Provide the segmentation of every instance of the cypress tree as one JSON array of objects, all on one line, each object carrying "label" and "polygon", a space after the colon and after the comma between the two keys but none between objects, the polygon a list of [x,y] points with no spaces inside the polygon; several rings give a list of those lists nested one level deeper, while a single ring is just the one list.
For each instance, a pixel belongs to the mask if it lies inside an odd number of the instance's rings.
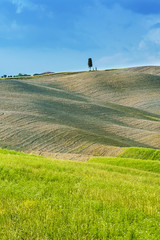
[{"label": "cypress tree", "polygon": [[93,66],[92,62],[92,58],[89,58],[88,61],[88,66],[90,69],[91,72],[91,67]]}]

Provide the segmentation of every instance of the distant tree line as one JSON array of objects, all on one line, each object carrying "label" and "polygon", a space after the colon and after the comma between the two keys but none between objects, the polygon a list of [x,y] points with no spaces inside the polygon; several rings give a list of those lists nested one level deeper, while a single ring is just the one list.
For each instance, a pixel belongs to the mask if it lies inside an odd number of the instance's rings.
[{"label": "distant tree line", "polygon": [[19,73],[18,75],[8,75],[8,76],[4,74],[4,75],[0,77],[2,78],[6,78],[19,77],[24,77],[31,76],[31,75]]},{"label": "distant tree line", "polygon": [[[8,75],[8,77],[5,73],[2,77],[1,75],[1,78],[7,78],[20,77],[25,77],[32,76],[32,75],[19,73],[18,75]],[[55,73],[53,72],[44,72],[42,73],[37,73],[33,74],[33,76],[45,75]]]}]

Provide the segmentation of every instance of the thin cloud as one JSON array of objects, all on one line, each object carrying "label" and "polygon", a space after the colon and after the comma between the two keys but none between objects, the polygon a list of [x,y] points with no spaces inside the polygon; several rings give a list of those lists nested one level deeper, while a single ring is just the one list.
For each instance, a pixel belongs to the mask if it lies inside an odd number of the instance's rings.
[{"label": "thin cloud", "polygon": [[152,29],[159,29],[160,27],[160,22],[157,23],[151,26]]},{"label": "thin cloud", "polygon": [[160,12],[160,2],[157,0],[110,0],[109,4],[108,1],[104,0],[98,0],[102,3],[107,7],[110,7],[114,5],[119,5],[123,8],[130,10],[130,11],[144,15],[159,14]]},{"label": "thin cloud", "polygon": [[16,13],[18,14],[22,12],[23,8],[27,7],[26,6],[26,2],[22,0],[11,0],[11,3],[16,6]]},{"label": "thin cloud", "polygon": [[14,5],[16,6],[16,13],[18,14],[22,13],[22,12],[24,9],[31,10],[31,11],[39,9],[39,6],[32,2],[33,1],[27,0],[7,0],[10,2]]},{"label": "thin cloud", "polygon": [[160,45],[160,28],[155,28],[157,29],[153,29],[149,31],[146,37],[147,40],[152,42],[158,45]]},{"label": "thin cloud", "polygon": [[156,23],[158,24],[155,24],[152,26],[150,28],[147,33],[146,33],[141,41],[140,40],[139,46],[139,50],[144,50],[154,47],[158,46],[156,47],[159,47],[160,45],[160,23]]},{"label": "thin cloud", "polygon": [[27,26],[20,24],[18,24],[16,20],[11,20],[11,21],[1,17],[0,20],[0,26],[1,24],[0,33],[0,41],[9,40],[14,40],[23,39],[27,32],[29,31]]}]

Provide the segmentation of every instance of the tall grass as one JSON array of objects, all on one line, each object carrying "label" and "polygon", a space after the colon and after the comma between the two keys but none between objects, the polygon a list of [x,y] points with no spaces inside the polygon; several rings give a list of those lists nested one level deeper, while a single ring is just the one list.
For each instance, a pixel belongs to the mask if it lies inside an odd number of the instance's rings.
[{"label": "tall grass", "polygon": [[[42,157],[6,151],[0,151],[0,239],[10,239],[14,240],[23,239],[114,239],[144,239],[158,239],[160,235],[160,174],[158,170],[145,168],[145,161],[136,160],[140,167],[144,163],[143,168],[134,166],[135,160],[127,160],[129,165],[126,165],[124,159],[108,159],[104,161],[93,159],[86,163],[50,159]],[[154,161],[149,161],[151,165]]]}]

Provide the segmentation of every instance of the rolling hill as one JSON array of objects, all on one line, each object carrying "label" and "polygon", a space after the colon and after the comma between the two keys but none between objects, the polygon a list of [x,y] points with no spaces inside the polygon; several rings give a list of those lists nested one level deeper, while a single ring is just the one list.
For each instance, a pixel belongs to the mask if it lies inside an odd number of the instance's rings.
[{"label": "rolling hill", "polygon": [[140,67],[124,69],[87,72],[56,73],[41,76],[5,79],[0,79],[0,147],[50,156],[67,159],[88,159],[94,155],[102,155],[115,156],[121,153],[125,148],[130,147],[160,148],[160,67]]}]

